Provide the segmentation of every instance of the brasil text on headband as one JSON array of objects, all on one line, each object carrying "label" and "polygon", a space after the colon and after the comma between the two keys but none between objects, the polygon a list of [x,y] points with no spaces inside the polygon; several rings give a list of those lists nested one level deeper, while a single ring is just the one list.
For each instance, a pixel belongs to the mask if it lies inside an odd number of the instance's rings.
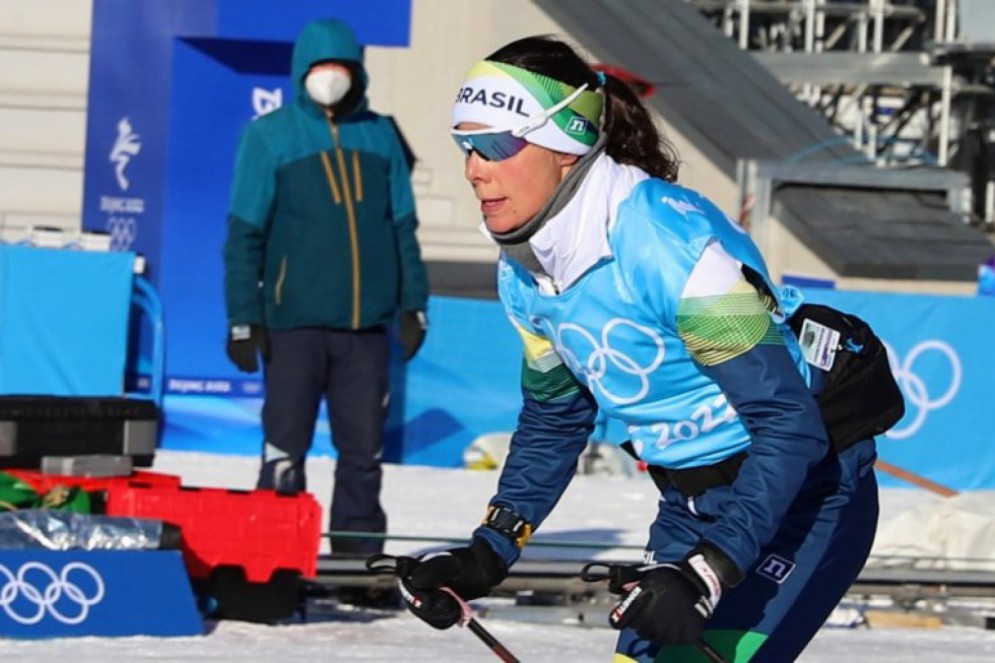
[{"label": "brasil text on headband", "polygon": [[[585,84],[577,88],[544,75],[500,62],[480,61],[471,69],[453,105],[451,126],[455,136],[461,123],[472,123],[484,126],[488,129],[459,132],[478,138],[456,143],[464,151],[475,149],[491,158],[507,158],[521,150],[527,137],[527,142],[561,152],[580,155],[587,153],[597,140],[604,97]],[[488,139],[483,134],[492,134]]]},{"label": "brasil text on headband", "polygon": [[472,151],[477,151],[485,160],[498,161],[512,157],[523,149],[529,143],[525,136],[543,126],[557,113],[571,104],[589,86],[585,83],[557,104],[530,117],[521,125],[513,129],[497,130],[493,129],[463,130],[454,129],[450,131],[458,147],[468,157]]}]

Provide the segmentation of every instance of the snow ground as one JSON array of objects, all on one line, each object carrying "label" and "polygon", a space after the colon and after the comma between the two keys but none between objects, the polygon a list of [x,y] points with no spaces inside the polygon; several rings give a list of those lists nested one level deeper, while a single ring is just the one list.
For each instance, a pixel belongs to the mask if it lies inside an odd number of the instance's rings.
[{"label": "snow ground", "polygon": [[[136,638],[0,642],[0,655],[6,663],[39,663],[43,661],[70,661],[74,663],[147,662],[164,663],[236,661],[240,663],[396,662],[446,661],[465,663],[492,663],[498,660],[476,637],[466,630],[438,631],[430,628],[407,614],[366,621],[343,621],[272,627],[236,622],[221,622],[215,631],[204,637],[164,639],[142,637]],[[799,660],[805,663],[877,663],[897,661],[976,663],[995,661],[995,632],[961,627],[936,629],[823,629]],[[614,632],[607,628],[580,628],[573,626],[546,626],[519,622],[488,620],[484,626],[524,663],[609,662],[614,645]]]},{"label": "snow ground", "polygon": [[[487,662],[499,660],[467,630],[435,631],[408,614],[387,611],[375,613],[332,609],[303,623],[269,626],[230,621],[217,623],[206,636],[191,638],[88,638],[35,641],[0,641],[0,659],[7,663],[62,660],[80,663],[148,661],[160,663],[237,661],[241,663],[316,663],[327,661],[430,661]],[[393,534],[464,538],[477,523],[496,482],[495,473],[390,465],[385,468],[384,501]],[[945,627],[936,629],[862,628],[823,628],[800,660],[810,663],[880,663],[884,661],[942,661],[946,663],[976,663],[995,660],[995,632],[969,627]],[[639,546],[655,508],[656,493],[648,480],[596,475],[578,476],[535,540],[606,541]],[[616,633],[607,628],[514,621],[492,617],[480,622],[523,662],[610,661]],[[252,489],[258,459],[197,453],[160,451],[153,470],[181,475],[186,486]],[[932,497],[919,491],[890,490],[884,492],[882,522]],[[333,462],[320,457],[309,462],[308,474],[312,490],[327,507]],[[396,554],[412,552],[427,544],[413,541],[389,541],[386,551]],[[637,550],[623,550],[612,554],[637,558]]]}]

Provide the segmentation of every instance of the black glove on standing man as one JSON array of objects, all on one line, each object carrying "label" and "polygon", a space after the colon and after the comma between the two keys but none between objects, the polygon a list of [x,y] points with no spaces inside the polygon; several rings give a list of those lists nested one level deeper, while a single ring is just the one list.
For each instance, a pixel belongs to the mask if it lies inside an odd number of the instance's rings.
[{"label": "black glove on standing man", "polygon": [[266,329],[259,325],[235,325],[230,328],[226,349],[228,357],[240,371],[249,373],[256,372],[260,366],[256,355],[261,356],[265,362],[269,356],[269,341]]},{"label": "black glove on standing man", "polygon": [[444,591],[443,587],[450,589],[463,600],[472,600],[486,595],[507,576],[507,565],[483,539],[474,539],[470,546],[452,549],[441,553],[431,554],[419,559],[409,557],[399,558],[397,567],[399,588],[406,605],[411,612],[433,627],[439,629],[447,629],[458,623],[463,617],[462,606],[451,593]]},{"label": "black glove on standing man", "polygon": [[423,343],[426,335],[428,323],[426,315],[424,311],[406,311],[401,313],[400,318],[400,339],[403,350],[403,356],[406,361],[414,357]]},{"label": "black glove on standing man", "polygon": [[610,624],[616,629],[633,628],[643,637],[661,645],[685,645],[697,642],[720,599],[723,589],[735,586],[743,577],[742,573],[723,551],[703,541],[680,562],[647,567],[640,581],[626,593],[609,615]]}]

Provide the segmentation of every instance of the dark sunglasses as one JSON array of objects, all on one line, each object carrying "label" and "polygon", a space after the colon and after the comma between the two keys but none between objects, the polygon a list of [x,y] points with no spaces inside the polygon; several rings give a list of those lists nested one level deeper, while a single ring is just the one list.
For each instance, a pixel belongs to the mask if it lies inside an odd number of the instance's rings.
[{"label": "dark sunglasses", "polygon": [[501,161],[515,156],[529,143],[523,136],[545,125],[550,118],[573,102],[587,87],[586,82],[561,101],[550,108],[529,118],[522,126],[508,130],[481,129],[477,130],[464,130],[452,129],[451,134],[456,144],[467,159],[474,150],[484,159],[490,161]]}]

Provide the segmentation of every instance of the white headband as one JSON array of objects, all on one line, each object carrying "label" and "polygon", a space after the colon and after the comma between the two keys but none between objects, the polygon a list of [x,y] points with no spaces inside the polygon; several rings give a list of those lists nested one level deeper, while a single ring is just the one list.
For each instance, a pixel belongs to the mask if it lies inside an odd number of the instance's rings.
[{"label": "white headband", "polygon": [[[499,131],[517,129],[567,97],[577,89],[552,79],[508,64],[486,61],[480,61],[471,69],[454,102],[451,127],[455,128],[462,123],[475,123],[487,126]],[[583,91],[569,106],[558,112],[543,125],[522,137],[528,142],[561,152],[580,155],[587,153],[597,140],[603,97],[595,92]]]}]

